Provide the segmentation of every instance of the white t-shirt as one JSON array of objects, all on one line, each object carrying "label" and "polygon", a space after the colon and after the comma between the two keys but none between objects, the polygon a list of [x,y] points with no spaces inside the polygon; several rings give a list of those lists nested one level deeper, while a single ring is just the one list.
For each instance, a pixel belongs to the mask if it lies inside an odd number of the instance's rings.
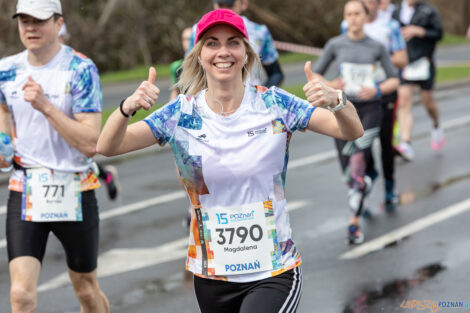
[{"label": "white t-shirt", "polygon": [[68,46],[63,45],[61,49],[53,59],[46,65],[37,67],[31,66],[27,60],[27,50],[15,55],[0,60],[0,105],[8,105],[14,122],[13,137],[15,145],[15,162],[25,167],[41,166],[52,169],[70,172],[83,172],[89,168],[91,160],[73,147],[57,132],[42,113],[34,109],[29,102],[25,102],[23,87],[30,75],[41,86],[48,100],[68,116],[72,118],[75,113],[100,112],[102,107],[102,99],[101,86],[97,70],[92,61],[84,56],[77,53]]},{"label": "white t-shirt", "polygon": [[[186,268],[201,277],[239,282],[253,281],[276,275],[300,265],[301,260],[292,238],[285,196],[285,181],[288,159],[288,146],[292,133],[297,130],[305,130],[315,108],[306,101],[296,97],[278,88],[246,87],[241,105],[236,112],[229,116],[222,116],[213,112],[206,103],[204,90],[195,97],[187,97],[181,95],[145,119],[160,144],[169,143],[172,148],[180,175],[184,183],[192,203],[193,211]],[[233,274],[217,275],[211,267],[215,242],[219,235],[207,227],[210,222],[207,211],[223,212],[222,207],[241,206],[267,202],[266,218],[271,218],[270,223],[275,228],[269,232],[275,249],[272,253],[272,268],[268,270],[238,274],[234,266]],[[200,220],[195,213],[199,207],[202,213]],[[231,249],[237,247],[227,246]]]},{"label": "white t-shirt", "polygon": [[400,21],[405,25],[406,25],[410,24],[412,17],[415,11],[415,7],[409,6],[406,0],[402,0],[402,5],[400,13]]},{"label": "white t-shirt", "polygon": [[386,10],[379,10],[379,18],[383,18],[388,21],[392,16],[393,13],[395,9],[395,4],[391,3],[390,3],[387,8]]}]

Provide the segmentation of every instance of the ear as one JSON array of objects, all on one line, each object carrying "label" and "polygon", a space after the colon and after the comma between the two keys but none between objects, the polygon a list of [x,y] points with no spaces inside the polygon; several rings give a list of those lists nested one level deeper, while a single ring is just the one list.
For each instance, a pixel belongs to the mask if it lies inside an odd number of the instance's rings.
[{"label": "ear", "polygon": [[247,10],[248,6],[248,0],[241,0],[242,4],[241,6],[242,12],[246,10]]},{"label": "ear", "polygon": [[59,31],[60,29],[64,23],[64,21],[63,17],[60,17],[57,21],[57,23],[56,21]]}]

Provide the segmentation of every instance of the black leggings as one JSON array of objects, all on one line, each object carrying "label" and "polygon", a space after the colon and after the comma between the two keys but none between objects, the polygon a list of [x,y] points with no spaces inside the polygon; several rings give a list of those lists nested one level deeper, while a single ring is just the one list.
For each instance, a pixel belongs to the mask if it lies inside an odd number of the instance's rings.
[{"label": "black leggings", "polygon": [[6,231],[8,258],[10,261],[17,257],[26,256],[36,257],[41,263],[44,256],[49,233],[53,232],[63,245],[66,255],[68,267],[75,272],[88,273],[96,269],[97,264],[99,233],[99,220],[97,203],[94,190],[82,192],[82,204],[83,222],[29,222],[21,220],[22,194],[21,192],[10,191],[7,207]]},{"label": "black leggings", "polygon": [[354,141],[348,141],[337,139],[335,141],[342,170],[347,182],[350,187],[359,189],[364,188],[364,176],[366,171],[366,167],[372,157],[372,145],[373,141],[379,134],[382,115],[382,109],[379,101],[373,101],[375,102],[363,103],[355,103],[356,109],[362,124],[365,131],[364,135],[360,138]]},{"label": "black leggings", "polygon": [[240,283],[230,282],[201,278],[195,275],[194,280],[195,293],[201,312],[205,313],[272,313],[276,312],[283,313],[291,313],[296,312],[301,295],[302,283],[302,275],[301,268],[298,267],[276,276],[257,281],[245,283]]},{"label": "black leggings", "polygon": [[[394,182],[394,177],[395,165],[394,163],[395,151],[393,147],[393,129],[394,125],[396,108],[397,104],[396,99],[391,99],[389,100],[385,99],[382,103],[382,110],[383,114],[381,124],[380,136],[382,165],[383,173],[385,180]],[[367,167],[367,173],[373,173],[375,170],[374,158],[370,158]]]}]

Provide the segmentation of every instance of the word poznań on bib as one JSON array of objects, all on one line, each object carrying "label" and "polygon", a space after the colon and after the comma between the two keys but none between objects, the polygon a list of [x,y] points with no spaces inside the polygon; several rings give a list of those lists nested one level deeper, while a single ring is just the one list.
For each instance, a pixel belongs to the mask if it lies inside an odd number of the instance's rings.
[{"label": "word pozna\u0144 on bib", "polygon": [[22,210],[22,220],[36,222],[82,221],[81,192],[81,185],[79,175],[75,173],[56,171],[44,168],[35,168],[26,170],[23,195]]},{"label": "word pozna\u0144 on bib", "polygon": [[215,275],[227,275],[253,273],[262,271],[275,270],[281,267],[281,254],[279,248],[272,205],[272,201],[262,202],[230,207],[217,207],[209,209],[202,209],[202,218],[205,230],[209,235],[205,235],[208,252],[208,273]]},{"label": "word pozna\u0144 on bib", "polygon": [[365,86],[370,88],[375,87],[375,66],[372,64],[358,64],[345,62],[341,64],[341,76],[343,80],[345,85],[344,90],[347,95],[353,96],[357,93],[361,91]]}]

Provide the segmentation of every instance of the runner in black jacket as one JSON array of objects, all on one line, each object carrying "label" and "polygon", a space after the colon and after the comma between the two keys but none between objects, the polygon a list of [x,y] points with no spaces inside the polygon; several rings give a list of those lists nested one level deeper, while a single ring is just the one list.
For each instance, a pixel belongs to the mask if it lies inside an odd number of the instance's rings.
[{"label": "runner in black jacket", "polygon": [[404,37],[407,42],[407,49],[410,65],[401,72],[401,85],[399,89],[399,110],[398,119],[400,124],[401,136],[401,141],[397,148],[399,152],[406,160],[411,161],[414,157],[414,152],[411,143],[411,134],[413,119],[411,112],[413,85],[416,84],[420,86],[421,92],[421,98],[433,122],[433,128],[431,134],[431,147],[435,150],[441,149],[445,143],[445,138],[441,128],[439,126],[439,110],[436,102],[433,96],[433,90],[435,74],[435,66],[433,58],[436,44],[442,37],[443,32],[441,20],[438,12],[435,8],[424,1],[418,0],[405,0],[397,6],[392,16],[399,21],[402,27],[402,32]]}]

